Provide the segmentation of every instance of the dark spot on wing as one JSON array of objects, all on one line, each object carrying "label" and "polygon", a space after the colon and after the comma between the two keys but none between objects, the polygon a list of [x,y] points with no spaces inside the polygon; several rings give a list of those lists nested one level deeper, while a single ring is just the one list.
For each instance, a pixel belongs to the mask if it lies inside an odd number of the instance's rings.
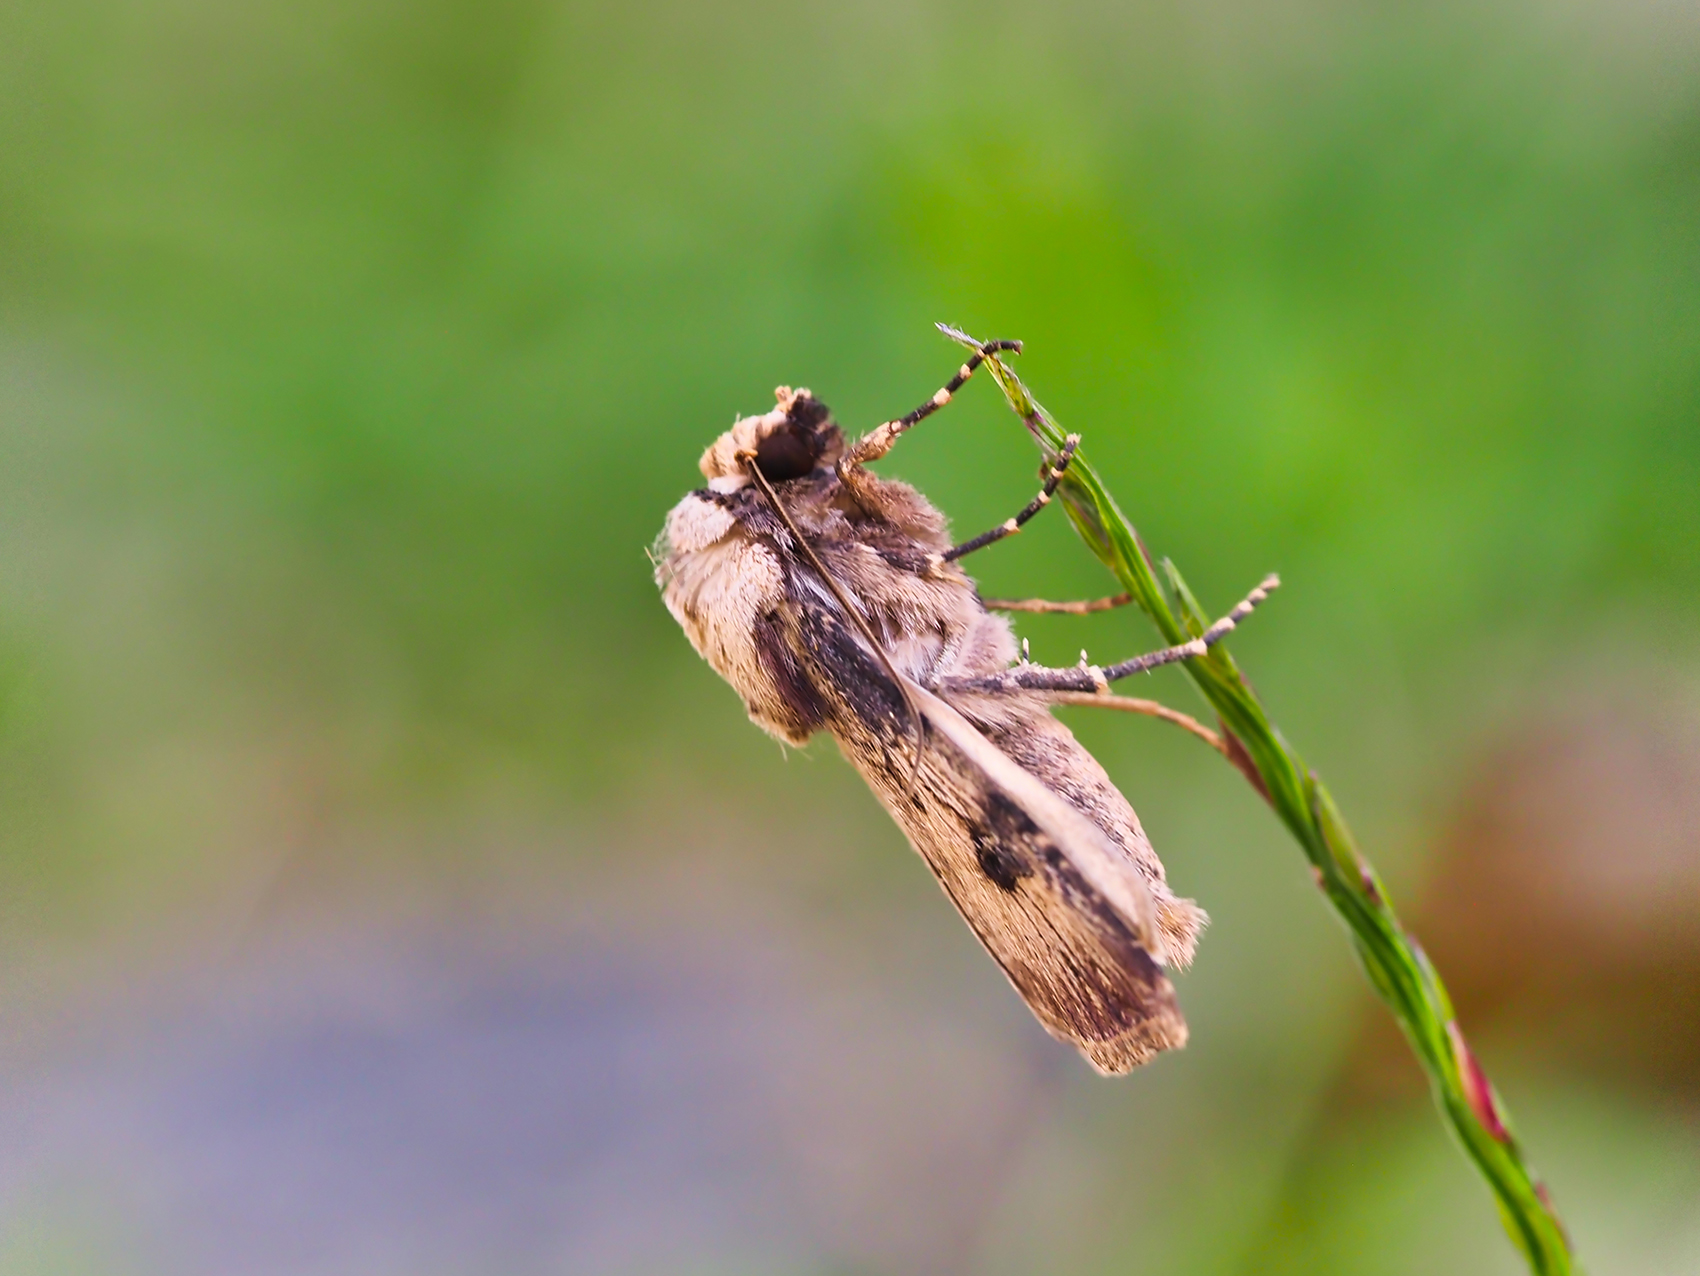
[{"label": "dark spot on wing", "polygon": [[1013,892],[1021,879],[1035,873],[1029,850],[1046,840],[1024,811],[1002,793],[995,790],[987,794],[980,820],[969,826],[969,832],[974,845],[977,863],[987,878],[1004,891]]},{"label": "dark spot on wing", "polygon": [[1009,848],[981,835],[973,837],[977,863],[987,878],[1004,892],[1013,892],[1022,877],[1031,875],[1033,869]]},{"label": "dark spot on wing", "polygon": [[828,682],[861,728],[887,738],[911,733],[906,702],[877,656],[868,651],[838,616],[818,606],[804,606],[799,622],[799,635],[819,677]]},{"label": "dark spot on wing", "polygon": [[793,719],[793,725],[802,733],[812,732],[822,724],[826,716],[826,709],[815,686],[801,666],[785,636],[780,618],[775,614],[768,614],[754,627],[753,638],[759,660]]}]

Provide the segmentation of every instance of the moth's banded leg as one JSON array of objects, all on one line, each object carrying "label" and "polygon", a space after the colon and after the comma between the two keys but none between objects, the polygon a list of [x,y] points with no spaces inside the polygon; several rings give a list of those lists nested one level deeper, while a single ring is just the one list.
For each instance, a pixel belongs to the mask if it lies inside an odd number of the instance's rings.
[{"label": "moth's banded leg", "polygon": [[1057,460],[1049,469],[1043,486],[1038,494],[1021,512],[998,527],[964,542],[937,556],[935,565],[952,562],[1019,532],[1024,525],[1049,503],[1079,444],[1080,435],[1072,434],[1067,437]]},{"label": "moth's banded leg", "polygon": [[957,374],[929,399],[901,418],[883,423],[857,441],[839,462],[840,472],[882,457],[888,453],[898,437],[948,403],[954,395],[989,355],[1006,351],[1020,354],[1021,342],[1009,340],[995,340],[983,343],[958,370]]},{"label": "moth's banded leg", "polygon": [[982,599],[982,605],[988,610],[1041,614],[1063,614],[1082,615],[1111,610],[1129,604],[1132,600],[1131,593],[1123,593],[1114,596],[1090,600],[1060,602],[1038,599],[1011,600],[1005,599]]},{"label": "moth's banded leg", "polygon": [[1024,691],[1089,692],[1107,696],[1110,682],[1204,654],[1229,633],[1279,584],[1279,577],[1270,575],[1231,611],[1209,627],[1203,634],[1187,643],[1153,652],[1105,667],[1090,665],[1083,651],[1081,664],[1069,670],[1022,664],[1001,674],[972,678],[941,678],[938,689],[947,692],[991,693]]}]

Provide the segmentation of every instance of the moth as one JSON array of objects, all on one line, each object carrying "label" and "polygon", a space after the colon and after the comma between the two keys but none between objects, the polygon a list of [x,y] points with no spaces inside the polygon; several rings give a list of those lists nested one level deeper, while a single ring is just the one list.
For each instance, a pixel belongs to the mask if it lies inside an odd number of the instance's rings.
[{"label": "moth", "polygon": [[[1187,1027],[1165,969],[1189,965],[1206,915],[1192,900],[1176,897],[1131,805],[1050,708],[1058,698],[1108,694],[1111,681],[1206,651],[1262,600],[1273,577],[1192,643],[1102,667],[1044,668],[1019,655],[1009,620],[985,604],[959,561],[1017,531],[1050,502],[1078,446],[1078,435],[1047,457],[1042,489],[1021,512],[994,530],[953,546],[944,517],[916,489],[868,470],[904,433],[946,404],[986,359],[1021,350],[1017,341],[981,343],[946,385],[908,415],[885,422],[849,446],[826,406],[805,389],[778,388],[774,410],[735,421],[700,457],[706,486],[687,495],[671,510],[652,554],[663,599],[699,654],[741,695],[753,722],[792,746],[826,730],[906,835],[973,931],[1048,1033],[1075,1045],[1102,1074],[1121,1074],[1187,1041]],[[1022,610],[1092,610],[1126,601],[1123,597],[1095,603],[1006,604]]]}]

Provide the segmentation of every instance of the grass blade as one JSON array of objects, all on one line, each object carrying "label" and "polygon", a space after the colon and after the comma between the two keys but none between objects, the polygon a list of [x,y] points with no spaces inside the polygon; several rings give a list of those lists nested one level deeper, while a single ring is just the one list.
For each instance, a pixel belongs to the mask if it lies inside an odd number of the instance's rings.
[{"label": "grass blade", "polygon": [[[1525,1160],[1508,1116],[1460,1030],[1442,980],[1419,945],[1400,923],[1386,890],[1359,848],[1328,790],[1275,728],[1222,642],[1183,666],[1218,715],[1233,758],[1298,842],[1327,901],[1347,930],[1372,986],[1396,1017],[1428,1077],[1437,1107],[1454,1136],[1493,1191],[1508,1233],[1538,1276],[1563,1276],[1576,1270],[1566,1234],[1544,1188]],[[1138,536],[1083,454],[1077,449],[1058,491],[1075,529],[1156,626],[1166,644],[1179,644],[1202,632],[1209,620],[1176,568],[1165,560],[1166,593]],[[984,365],[1047,457],[1058,454],[1066,436],[1003,359],[993,354]],[[978,341],[942,324],[946,336],[976,349]]]}]

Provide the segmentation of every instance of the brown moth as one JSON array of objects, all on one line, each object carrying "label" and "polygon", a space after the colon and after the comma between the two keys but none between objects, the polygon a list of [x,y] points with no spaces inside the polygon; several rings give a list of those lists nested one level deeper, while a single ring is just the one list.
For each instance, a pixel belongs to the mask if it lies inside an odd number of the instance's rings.
[{"label": "brown moth", "polygon": [[[779,740],[799,746],[817,731],[827,730],[919,852],[959,911],[1048,1032],[1075,1045],[1104,1074],[1122,1073],[1187,1040],[1187,1027],[1164,967],[1188,965],[1207,915],[1191,901],[1176,897],[1133,809],[1096,761],[1049,711],[1057,694],[1107,693],[1110,680],[1202,652],[1263,599],[1272,579],[1194,643],[1101,668],[1045,669],[1020,660],[1007,618],[989,611],[955,560],[1014,532],[1050,500],[1078,440],[1050,458],[1044,489],[1020,516],[953,549],[944,517],[913,488],[866,471],[904,431],[946,403],[985,358],[1020,345],[994,341],[981,346],[945,387],[908,416],[881,425],[848,449],[827,408],[804,389],[779,388],[772,412],[738,420],[700,458],[706,485],[673,508],[655,549],[657,585],[694,647],[743,697],[751,719]],[[1029,604],[1022,609],[1079,610],[1096,604]]]}]

